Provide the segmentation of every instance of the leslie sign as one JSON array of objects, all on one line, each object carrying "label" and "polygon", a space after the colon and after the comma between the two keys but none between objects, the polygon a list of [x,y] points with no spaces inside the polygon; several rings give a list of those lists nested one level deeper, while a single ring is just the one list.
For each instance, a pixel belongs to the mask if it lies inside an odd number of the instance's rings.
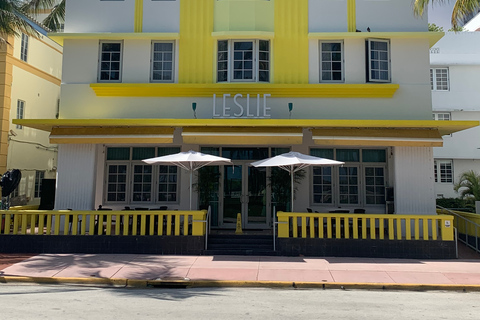
[{"label": "leslie sign", "polygon": [[213,94],[213,118],[271,118],[271,108],[267,104],[267,98],[272,96],[271,94],[267,94],[252,96],[249,93],[245,96],[241,94],[236,94],[233,96],[230,94],[223,94],[223,96],[217,98],[217,94]]}]

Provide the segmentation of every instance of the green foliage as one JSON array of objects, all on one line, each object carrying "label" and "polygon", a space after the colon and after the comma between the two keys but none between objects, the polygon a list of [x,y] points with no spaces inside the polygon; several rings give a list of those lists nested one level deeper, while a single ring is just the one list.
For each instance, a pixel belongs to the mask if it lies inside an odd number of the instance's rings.
[{"label": "green foliage", "polygon": [[[289,173],[285,170],[278,168],[272,168],[271,175],[269,179],[271,188],[272,196],[272,200],[275,204],[278,210],[280,209],[287,210],[291,201],[291,178]],[[294,175],[294,199],[298,189],[298,185],[305,177],[307,173],[303,170],[299,170]]]},{"label": "green foliage", "polygon": [[430,32],[444,32],[444,31],[443,27],[437,26],[436,24],[432,23],[428,23],[428,28]]},{"label": "green foliage", "polygon": [[[478,12],[480,5],[480,0],[453,0],[455,4],[452,12],[451,23],[454,30],[455,31],[468,15],[474,13]],[[414,14],[418,16],[422,16],[427,10],[429,3],[432,3],[432,5],[439,4],[441,5],[450,1],[446,0],[413,0]]]},{"label": "green foliage", "polygon": [[448,30],[450,32],[462,32],[466,31],[464,27],[458,26],[454,27],[453,27]]},{"label": "green foliage", "polygon": [[211,201],[217,200],[215,196],[218,197],[218,193],[220,173],[218,166],[207,166],[198,170],[198,183],[195,185],[196,189],[199,193],[199,203],[200,207],[208,207]]},{"label": "green foliage", "polygon": [[471,170],[463,173],[462,174],[459,179],[459,182],[454,185],[454,190],[458,193],[459,191],[462,199],[473,201],[480,201],[480,176],[476,171]]},{"label": "green foliage", "polygon": [[458,198],[439,198],[437,199],[436,200],[436,204],[444,208],[462,208],[466,206],[466,202],[464,199]]}]

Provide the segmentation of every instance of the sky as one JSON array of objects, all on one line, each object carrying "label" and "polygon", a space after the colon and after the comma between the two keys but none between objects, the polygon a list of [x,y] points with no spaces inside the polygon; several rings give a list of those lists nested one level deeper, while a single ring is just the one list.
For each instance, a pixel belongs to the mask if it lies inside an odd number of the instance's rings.
[{"label": "sky", "polygon": [[432,8],[431,4],[429,5],[428,18],[428,22],[436,24],[436,25],[444,28],[444,32],[451,28],[451,16],[453,7],[455,3],[455,0],[445,1],[442,5],[438,0]]}]

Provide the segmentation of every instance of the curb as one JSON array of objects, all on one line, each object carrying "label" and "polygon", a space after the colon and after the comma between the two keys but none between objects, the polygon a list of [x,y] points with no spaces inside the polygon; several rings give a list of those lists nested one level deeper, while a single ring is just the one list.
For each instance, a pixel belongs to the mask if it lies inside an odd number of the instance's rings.
[{"label": "curb", "polygon": [[25,277],[5,276],[0,278],[0,283],[8,284],[15,283],[46,284],[55,285],[55,284],[95,286],[108,287],[153,288],[211,288],[215,287],[220,288],[271,288],[318,289],[326,290],[328,289],[355,290],[379,290],[412,291],[450,291],[473,292],[480,292],[480,285],[461,285],[439,284],[408,284],[386,283],[365,283],[303,282],[269,281],[225,281],[203,280],[143,280],[121,279],[99,278],[63,278],[41,277]]}]

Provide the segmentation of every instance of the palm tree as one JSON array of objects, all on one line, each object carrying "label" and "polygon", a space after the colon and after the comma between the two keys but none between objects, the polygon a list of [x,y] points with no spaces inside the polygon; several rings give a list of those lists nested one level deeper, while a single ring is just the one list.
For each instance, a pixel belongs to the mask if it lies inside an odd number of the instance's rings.
[{"label": "palm tree", "polygon": [[454,189],[457,193],[461,188],[461,197],[465,199],[473,199],[476,201],[480,201],[480,175],[476,172],[472,170],[463,173],[460,177],[460,181],[454,185]]},{"label": "palm tree", "polygon": [[42,22],[45,26],[53,31],[57,31],[60,30],[65,19],[65,4],[66,0],[25,0],[22,9],[25,12],[33,13],[35,14],[40,12],[40,10],[51,9],[50,13]]},{"label": "palm tree", "polygon": [[24,18],[24,12],[22,9],[23,1],[17,0],[0,0],[0,45],[2,45],[9,42],[7,40],[9,36],[19,36],[22,32],[34,36],[38,34],[33,27]]},{"label": "palm tree", "polygon": [[453,29],[456,30],[463,21],[469,14],[476,13],[480,7],[480,0],[414,0],[414,11],[416,15],[422,16],[427,7],[430,2],[433,4],[438,3],[443,3],[451,1],[456,1],[453,9],[451,21]]}]

